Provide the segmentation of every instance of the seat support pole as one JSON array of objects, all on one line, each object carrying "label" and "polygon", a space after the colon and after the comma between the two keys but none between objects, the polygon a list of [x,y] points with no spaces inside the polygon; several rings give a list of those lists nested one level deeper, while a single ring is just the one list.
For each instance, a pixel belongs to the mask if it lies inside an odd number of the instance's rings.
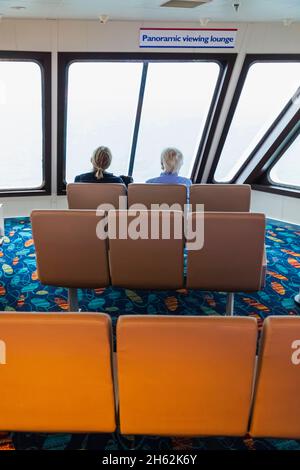
[{"label": "seat support pole", "polygon": [[300,306],[300,290],[299,288],[299,292],[294,298],[295,303],[299,306]]},{"label": "seat support pole", "polygon": [[227,295],[226,312],[226,316],[233,316],[234,314],[234,293],[228,293]]},{"label": "seat support pole", "polygon": [[69,310],[69,311],[74,312],[80,311],[79,310],[78,293],[76,288],[69,288],[68,291]]}]

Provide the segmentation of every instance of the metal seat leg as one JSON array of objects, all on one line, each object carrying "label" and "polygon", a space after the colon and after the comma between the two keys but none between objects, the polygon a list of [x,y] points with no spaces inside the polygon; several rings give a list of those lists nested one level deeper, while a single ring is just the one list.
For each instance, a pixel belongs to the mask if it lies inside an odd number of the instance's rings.
[{"label": "metal seat leg", "polygon": [[79,310],[78,293],[76,288],[69,288],[68,291],[69,310],[69,311],[74,312],[78,312]]},{"label": "metal seat leg", "polygon": [[227,297],[226,310],[226,316],[233,316],[234,314],[234,293],[228,293]]}]

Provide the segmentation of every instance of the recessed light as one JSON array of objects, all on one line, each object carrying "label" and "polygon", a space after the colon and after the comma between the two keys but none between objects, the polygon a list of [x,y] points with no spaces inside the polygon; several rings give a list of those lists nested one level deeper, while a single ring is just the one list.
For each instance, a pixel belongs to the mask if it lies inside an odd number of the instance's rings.
[{"label": "recessed light", "polygon": [[211,20],[211,18],[200,18],[199,21],[201,26],[206,26]]},{"label": "recessed light", "polygon": [[100,23],[105,24],[106,24],[109,19],[109,16],[107,15],[101,15],[97,18],[99,18]]},{"label": "recessed light", "polygon": [[169,0],[159,6],[162,7],[181,8],[194,8],[207,3],[209,3],[213,0]]}]

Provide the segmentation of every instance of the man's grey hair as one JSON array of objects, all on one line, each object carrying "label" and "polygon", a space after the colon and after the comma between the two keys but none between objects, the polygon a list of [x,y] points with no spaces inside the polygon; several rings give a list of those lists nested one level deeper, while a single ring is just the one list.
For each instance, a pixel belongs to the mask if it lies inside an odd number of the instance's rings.
[{"label": "man's grey hair", "polygon": [[161,155],[161,166],[163,170],[167,173],[178,173],[183,163],[183,154],[176,148],[168,148],[164,149]]}]

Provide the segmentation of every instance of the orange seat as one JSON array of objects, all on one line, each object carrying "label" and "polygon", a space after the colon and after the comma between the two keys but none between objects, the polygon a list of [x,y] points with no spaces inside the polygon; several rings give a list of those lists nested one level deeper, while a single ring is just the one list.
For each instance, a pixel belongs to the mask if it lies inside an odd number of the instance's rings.
[{"label": "orange seat", "polygon": [[220,435],[243,436],[247,431],[251,402],[257,333],[256,321],[251,318],[233,317],[168,317],[146,316],[125,316],[119,318],[117,325],[117,353],[120,415],[120,429],[123,434],[176,435]]},{"label": "orange seat", "polygon": [[254,437],[266,437],[300,439],[300,317],[272,317],[265,319],[259,358],[258,370],[250,432]]},{"label": "orange seat", "polygon": [[187,204],[187,188],[185,185],[155,184],[142,184],[134,183],[128,185],[128,208],[130,209],[133,204],[143,204],[147,210],[158,209],[150,205],[159,205],[166,204],[169,206],[176,204],[179,208],[173,207],[177,210],[184,210],[184,205]]},{"label": "orange seat", "polygon": [[107,240],[102,240],[97,237],[96,230],[97,224],[103,219],[104,215],[96,215],[96,211],[80,210],[41,210],[32,212],[31,217],[33,236],[35,245],[39,280],[44,284],[71,288],[69,298],[71,305],[71,310],[77,310],[78,306],[74,289],[81,288],[98,288],[110,285],[107,246]]},{"label": "orange seat", "polygon": [[[204,216],[204,244],[202,250],[188,250],[187,269],[187,288],[196,289],[222,291],[231,293],[239,291],[260,291],[264,278],[264,249],[265,227],[265,218],[264,214],[246,213],[214,212],[205,212],[201,213],[192,213],[188,215],[191,227],[195,227],[197,217]],[[232,313],[230,305],[227,313]]]},{"label": "orange seat", "polygon": [[106,184],[98,183],[71,183],[67,185],[67,196],[69,209],[91,209],[96,210],[100,204],[108,205],[108,204],[112,205],[114,209],[119,209],[119,197],[126,196],[127,193],[125,185],[116,183],[104,183]]},{"label": "orange seat", "polygon": [[28,314],[11,314],[0,313],[0,338],[6,347],[6,364],[0,364],[0,387],[1,391],[0,410],[0,430],[42,432],[113,432],[115,428],[115,411],[111,359],[111,320],[107,315],[101,314]]},{"label": "orange seat", "polygon": [[204,204],[204,211],[215,212],[213,211],[222,212],[247,212],[250,210],[251,194],[251,186],[246,184],[239,185],[235,184],[193,184],[190,189],[190,201],[192,212],[196,211],[196,204]]},{"label": "orange seat", "polygon": [[[162,239],[163,214],[167,215],[167,211],[141,211],[136,214],[135,211],[110,211],[108,215],[108,219],[109,233],[113,232],[115,223],[117,230],[115,238],[110,237],[109,242],[109,255],[111,282],[113,286],[142,289],[174,289],[183,287],[184,280],[183,269],[183,252],[184,246],[183,223],[183,213],[178,211],[168,213],[170,224],[170,239]],[[139,213],[145,215],[144,223],[145,233],[149,239],[136,238],[138,239],[133,239],[129,237],[123,239],[120,235],[118,228],[121,226],[126,227],[126,234]],[[157,233],[158,237],[151,239],[152,221],[158,221],[159,230]],[[181,221],[180,238],[176,238],[176,232],[174,229],[174,220]]]},{"label": "orange seat", "polygon": [[107,242],[98,238],[96,232],[97,223],[105,216],[96,216],[96,211],[74,210],[38,210],[32,212],[31,216],[33,235],[37,258],[37,264],[39,279],[43,284],[56,285],[64,287],[91,288],[103,287],[109,285],[109,273],[107,253]]},{"label": "orange seat", "polygon": [[[202,250],[188,250],[188,259],[187,287],[207,290],[232,291],[255,291],[260,289],[261,283],[261,275],[264,257],[265,216],[261,214],[247,213],[232,213],[204,212],[204,244]],[[198,213],[188,215],[195,221]]]}]

